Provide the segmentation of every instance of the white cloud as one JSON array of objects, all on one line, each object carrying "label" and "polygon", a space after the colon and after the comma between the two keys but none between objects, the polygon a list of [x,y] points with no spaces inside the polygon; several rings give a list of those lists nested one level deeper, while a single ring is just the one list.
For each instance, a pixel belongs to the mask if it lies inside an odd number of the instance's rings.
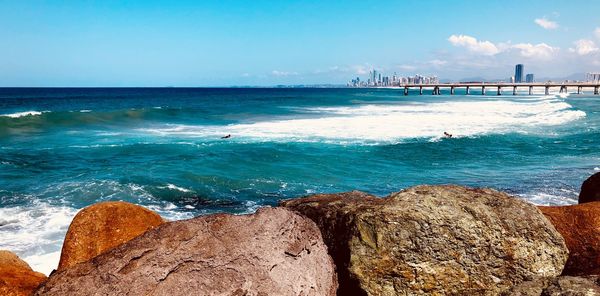
[{"label": "white cloud", "polygon": [[467,35],[451,35],[447,40],[455,46],[462,47],[466,47],[470,51],[478,54],[491,56],[496,54],[500,52],[496,45],[491,42],[487,41],[479,41],[475,38]]},{"label": "white cloud", "polygon": [[361,75],[367,74],[369,72],[369,68],[367,66],[361,65],[354,65],[352,67],[354,74]]},{"label": "white cloud", "polygon": [[534,22],[543,28],[549,30],[557,29],[559,26],[557,22],[546,19],[548,18],[542,17],[544,18],[538,18],[534,20]]},{"label": "white cloud", "polygon": [[467,48],[471,52],[486,56],[494,56],[500,53],[512,51],[517,51],[522,57],[540,59],[549,59],[559,51],[559,48],[551,46],[545,43],[534,44],[526,43],[511,44],[510,42],[503,42],[495,44],[489,41],[479,41],[474,37],[466,35],[451,35],[448,39],[453,45]]},{"label": "white cloud", "polygon": [[413,65],[400,65],[397,67],[401,70],[406,71],[413,71],[417,69],[417,67]]},{"label": "white cloud", "polygon": [[592,40],[582,39],[581,39],[574,42],[575,46],[575,48],[569,48],[569,51],[575,53],[579,55],[586,55],[597,52],[600,50],[595,44]]},{"label": "white cloud", "polygon": [[552,57],[552,56],[559,51],[559,48],[553,47],[548,45],[544,43],[536,44],[535,45],[528,43],[521,43],[510,46],[513,48],[519,50],[521,56],[529,58],[548,59]]},{"label": "white cloud", "polygon": [[447,64],[447,61],[438,59],[433,59],[435,60],[431,60],[426,63],[433,66],[442,66]]},{"label": "white cloud", "polygon": [[282,77],[298,75],[298,73],[296,72],[290,72],[274,70],[270,73],[274,76]]},{"label": "white cloud", "polygon": [[599,39],[600,39],[600,27],[597,27],[594,32],[595,36]]}]

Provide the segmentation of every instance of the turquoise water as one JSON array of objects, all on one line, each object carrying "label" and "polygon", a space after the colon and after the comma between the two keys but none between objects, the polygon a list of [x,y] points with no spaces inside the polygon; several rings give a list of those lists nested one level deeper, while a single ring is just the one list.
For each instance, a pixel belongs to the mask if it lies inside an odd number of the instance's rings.
[{"label": "turquoise water", "polygon": [[[275,205],[278,200],[320,192],[334,192],[358,189],[382,196],[412,185],[449,183],[497,188],[538,204],[569,204],[575,202],[581,181],[600,168],[600,97],[589,95],[512,96],[450,95],[432,96],[413,93],[404,97],[401,90],[387,89],[182,89],[178,88],[84,89],[0,89],[0,249],[14,250],[39,270],[49,272],[56,264],[66,228],[77,209],[103,200],[124,200],[144,205],[171,219],[181,219],[214,212],[244,213],[253,211],[261,205]],[[445,130],[455,136],[449,139],[441,137]],[[232,138],[220,139],[230,133]]]}]

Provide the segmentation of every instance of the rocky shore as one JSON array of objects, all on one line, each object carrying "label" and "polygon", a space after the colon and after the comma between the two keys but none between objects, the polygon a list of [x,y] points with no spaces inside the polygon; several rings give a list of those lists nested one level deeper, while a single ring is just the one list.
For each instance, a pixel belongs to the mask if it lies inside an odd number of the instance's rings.
[{"label": "rocky shore", "polygon": [[536,206],[498,191],[457,186],[416,186],[381,198],[357,191],[334,194],[322,194],[282,201],[278,207],[265,207],[250,215],[215,214],[174,222],[165,221],[157,214],[140,206],[122,202],[102,202],[83,209],[74,217],[66,236],[59,265],[49,277],[36,272],[10,251],[0,251],[0,295],[311,295],[600,295],[598,280],[600,269],[600,172],[587,180],[582,187],[579,204],[570,206]]}]

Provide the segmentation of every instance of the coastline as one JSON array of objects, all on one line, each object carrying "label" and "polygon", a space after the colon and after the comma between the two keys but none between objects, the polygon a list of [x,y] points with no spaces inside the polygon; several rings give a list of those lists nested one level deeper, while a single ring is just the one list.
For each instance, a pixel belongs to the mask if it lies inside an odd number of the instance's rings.
[{"label": "coastline", "polygon": [[[600,172],[584,181],[579,198],[580,205],[562,206],[536,206],[504,193],[484,188],[472,188],[452,185],[418,186],[380,197],[357,191],[331,194],[317,194],[283,201],[276,207],[261,207],[255,213],[238,215],[214,214],[172,222],[162,220],[159,215],[140,206],[122,202],[102,202],[83,209],[73,219],[63,245],[60,265],[47,279],[34,276],[29,283],[15,285],[38,295],[57,295],[75,289],[81,293],[100,294],[114,288],[114,282],[124,281],[116,290],[141,291],[163,291],[171,281],[199,281],[207,291],[222,293],[239,285],[239,277],[251,282],[272,265],[264,265],[265,258],[250,264],[229,261],[223,267],[238,271],[238,276],[230,279],[219,267],[199,265],[189,257],[202,258],[207,254],[191,249],[181,249],[185,244],[177,241],[199,240],[198,244],[213,248],[228,248],[228,252],[215,251],[210,260],[223,256],[245,256],[251,261],[263,256],[278,258],[279,251],[284,257],[275,260],[286,272],[261,275],[258,286],[245,286],[244,290],[251,293],[260,291],[287,294],[308,284],[321,291],[314,295],[348,295],[359,291],[372,295],[394,295],[398,293],[424,294],[457,291],[487,295],[539,289],[540,293],[559,281],[563,287],[577,291],[600,291],[600,287],[591,278],[600,268],[595,260],[584,266],[580,263],[600,256],[600,249],[571,236],[600,237],[593,225],[582,224],[569,215],[583,215],[581,219],[594,219],[600,207]],[[177,264],[168,273],[174,273],[181,268],[202,268],[204,273],[182,273],[168,280],[154,281],[149,274],[162,272],[158,264]],[[123,263],[129,269],[107,282],[102,275],[114,268],[123,269]],[[491,256],[512,250],[513,244],[522,249],[509,260],[503,255]],[[196,285],[171,290],[172,295],[184,295]],[[463,274],[445,270],[447,264],[460,264],[452,268],[464,268]],[[298,273],[313,273],[299,282],[291,280]],[[0,259],[0,289],[6,288],[2,283],[2,270],[8,266]],[[465,276],[479,283],[475,286],[460,281]],[[25,274],[33,273],[26,263],[19,263]],[[133,279],[146,282],[143,286],[126,284]],[[414,248],[415,240],[424,242],[427,248]],[[485,255],[490,256],[473,263],[471,257]],[[588,248],[586,253],[573,252],[569,255],[569,250]],[[362,255],[347,261],[348,252]],[[414,264],[432,266],[427,269],[414,269]],[[214,232],[220,233],[217,245],[213,245]],[[214,223],[208,237],[201,233]],[[404,280],[414,277],[422,279],[416,283]],[[519,264],[517,274],[510,264]],[[453,257],[455,252],[463,253],[462,257]],[[179,258],[182,251],[187,261]],[[496,249],[488,254],[487,247]],[[159,251],[167,246],[169,252]],[[397,235],[410,237],[408,241]],[[466,249],[479,251],[464,253]],[[389,254],[382,260],[381,253]],[[272,232],[278,238],[269,238]],[[389,284],[395,287],[391,294]],[[226,288],[223,283],[234,285]],[[222,277],[217,283],[214,277]],[[96,283],[89,287],[90,280]]]},{"label": "coastline", "polygon": [[[12,94],[0,93],[3,100],[11,101],[14,95],[41,99],[20,99],[18,106],[4,107],[0,114],[21,114],[10,117],[0,116],[0,215],[0,230],[4,239],[0,247],[15,251],[36,269],[49,273],[58,260],[60,247],[70,221],[77,211],[96,202],[121,200],[144,206],[172,221],[220,212],[240,214],[254,212],[261,206],[276,205],[279,200],[321,192],[330,193],[358,189],[380,196],[396,190],[422,184],[452,183],[473,187],[491,187],[540,205],[575,204],[580,179],[599,166],[596,158],[598,115],[594,110],[597,97],[591,96],[460,96],[404,96],[398,89],[334,89],[297,91],[293,89],[227,90],[175,89],[158,89],[45,90],[31,92],[21,89]],[[444,130],[455,134],[451,140],[442,137]],[[224,134],[233,134],[227,141],[219,139]],[[238,107],[222,108],[223,101]]]}]

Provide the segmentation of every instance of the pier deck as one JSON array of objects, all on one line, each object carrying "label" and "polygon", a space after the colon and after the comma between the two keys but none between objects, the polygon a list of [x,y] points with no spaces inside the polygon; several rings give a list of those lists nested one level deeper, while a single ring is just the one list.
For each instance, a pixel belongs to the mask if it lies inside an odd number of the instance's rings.
[{"label": "pier deck", "polygon": [[533,89],[536,88],[543,87],[546,95],[550,93],[550,88],[559,88],[559,93],[567,93],[569,88],[576,88],[578,94],[581,94],[584,90],[589,89],[593,90],[593,95],[599,95],[600,87],[600,82],[583,82],[561,83],[483,83],[472,82],[467,83],[449,83],[427,84],[403,84],[399,86],[404,89],[404,95],[408,95],[409,89],[419,88],[419,94],[422,95],[424,88],[432,88],[432,94],[437,95],[441,94],[441,89],[449,89],[451,95],[454,95],[457,88],[464,88],[467,95],[471,94],[471,90],[475,89],[479,89],[482,95],[486,95],[486,89],[495,89],[497,95],[502,95],[502,91],[507,88],[511,90],[513,95],[516,95],[519,88],[527,88],[529,95],[533,94]]}]

